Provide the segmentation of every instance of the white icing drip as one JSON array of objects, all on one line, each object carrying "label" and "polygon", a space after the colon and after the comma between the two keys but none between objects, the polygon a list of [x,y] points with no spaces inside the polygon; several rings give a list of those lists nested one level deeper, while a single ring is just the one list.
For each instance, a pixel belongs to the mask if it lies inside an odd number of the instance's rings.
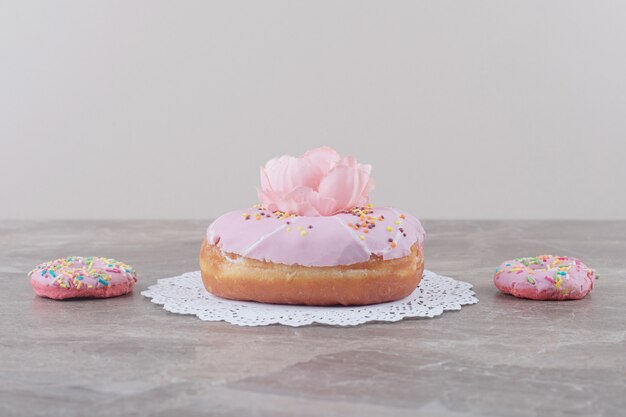
[{"label": "white icing drip", "polygon": [[281,231],[287,227],[287,223],[282,223],[278,228],[273,231],[262,236],[245,250],[241,255],[246,256],[253,250],[257,247],[264,241],[268,238]]},{"label": "white icing drip", "polygon": [[212,244],[215,244],[215,232],[211,229],[213,228],[209,227],[207,235],[207,241]]},{"label": "white icing drip", "polygon": [[332,218],[339,222],[350,235],[359,245],[365,252],[368,256],[369,257],[372,253],[372,252],[367,245],[365,241],[361,240],[357,235],[353,233],[351,228],[347,226],[347,224],[342,221],[338,216],[333,216]]},{"label": "white icing drip", "polygon": [[226,254],[225,252],[220,250],[221,253],[224,259],[230,263],[234,264],[241,263],[243,259],[244,258],[238,257],[234,259],[233,259]]}]

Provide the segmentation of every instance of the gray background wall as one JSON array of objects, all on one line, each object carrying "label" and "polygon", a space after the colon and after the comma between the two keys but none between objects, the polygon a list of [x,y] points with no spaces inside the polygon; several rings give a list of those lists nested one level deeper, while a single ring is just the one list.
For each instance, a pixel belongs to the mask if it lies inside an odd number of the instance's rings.
[{"label": "gray background wall", "polygon": [[626,218],[626,2],[622,1],[237,1],[15,1],[0,2],[0,218],[209,218],[255,202],[259,166],[271,157],[327,144],[373,165],[377,188],[372,196],[376,204],[394,204],[425,218]]}]

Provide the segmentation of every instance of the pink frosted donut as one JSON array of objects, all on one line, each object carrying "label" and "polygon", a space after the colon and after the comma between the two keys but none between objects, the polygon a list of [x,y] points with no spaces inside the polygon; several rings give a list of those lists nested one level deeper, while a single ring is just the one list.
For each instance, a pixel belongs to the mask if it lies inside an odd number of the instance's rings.
[{"label": "pink frosted donut", "polygon": [[334,215],[320,216],[297,215],[260,207],[230,212],[218,218],[209,227],[200,252],[200,265],[205,288],[213,294],[223,298],[281,304],[326,305],[367,305],[401,299],[415,290],[422,277],[424,265],[423,243],[425,232],[418,219],[395,208],[369,205],[342,211]]},{"label": "pink frosted donut", "polygon": [[551,255],[543,255],[535,257],[520,258],[504,262],[496,270],[494,277],[494,284],[501,291],[517,297],[539,300],[557,300],[580,299],[584,297],[592,290],[595,277],[595,271],[589,268],[578,259]]},{"label": "pink frosted donut", "polygon": [[98,298],[105,298],[118,296],[131,292],[137,280],[135,270],[128,265],[112,259],[97,257],[87,257],[72,256],[43,263],[34,268],[29,274],[34,291],[39,296],[54,299],[62,299],[83,297]]}]

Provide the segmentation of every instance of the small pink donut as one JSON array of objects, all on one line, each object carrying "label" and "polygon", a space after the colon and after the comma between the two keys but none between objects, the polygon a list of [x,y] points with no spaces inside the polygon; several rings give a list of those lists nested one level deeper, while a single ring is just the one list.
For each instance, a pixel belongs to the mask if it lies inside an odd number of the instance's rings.
[{"label": "small pink donut", "polygon": [[39,296],[54,299],[62,299],[83,297],[96,298],[105,298],[118,296],[131,292],[137,280],[135,270],[128,265],[112,259],[97,257],[87,257],[71,256],[43,263],[35,267],[29,274],[31,283],[35,292]]},{"label": "small pink donut", "polygon": [[542,255],[536,257],[520,258],[504,262],[496,270],[494,277],[495,286],[503,292],[518,297],[539,300],[557,300],[580,299],[584,297],[592,290],[595,277],[595,272],[578,259],[551,255]]}]

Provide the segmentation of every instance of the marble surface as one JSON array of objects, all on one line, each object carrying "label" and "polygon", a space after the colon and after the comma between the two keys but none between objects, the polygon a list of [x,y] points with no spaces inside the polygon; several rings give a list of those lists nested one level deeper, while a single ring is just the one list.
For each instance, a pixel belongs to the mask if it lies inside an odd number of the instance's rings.
[{"label": "marble surface", "polygon": [[[278,326],[246,328],[168,313],[138,293],[158,279],[197,269],[197,254],[207,221],[44,222],[0,221],[0,416],[169,416],[173,415],[258,416],[619,416],[626,412],[626,222],[427,221],[426,264],[429,269],[473,283],[481,303],[435,318],[344,328],[317,326],[294,328]],[[140,280],[134,294],[113,299],[59,302],[35,297],[25,274],[38,262],[74,254],[115,257],[136,267]],[[586,299],[574,302],[541,302],[518,299],[499,293],[492,284],[493,269],[505,258],[551,253],[579,257],[601,274],[594,290]]]}]

